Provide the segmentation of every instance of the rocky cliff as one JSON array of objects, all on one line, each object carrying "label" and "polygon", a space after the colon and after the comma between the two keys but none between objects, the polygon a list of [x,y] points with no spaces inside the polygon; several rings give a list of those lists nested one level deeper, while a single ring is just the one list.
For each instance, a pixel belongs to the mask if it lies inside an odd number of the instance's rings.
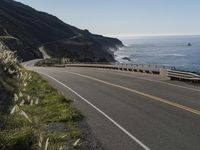
[{"label": "rocky cliff", "polygon": [[37,58],[42,58],[42,53],[38,50],[42,45],[46,53],[52,57],[67,57],[75,60],[82,61],[114,61],[113,55],[110,49],[116,49],[121,46],[123,46],[122,42],[117,39],[105,37],[100,35],[96,35],[91,33],[87,30],[82,30],[65,23],[56,17],[46,13],[38,11],[30,7],[18,2],[11,0],[0,0],[0,41],[8,46],[10,50],[17,51],[18,56],[25,61]]}]

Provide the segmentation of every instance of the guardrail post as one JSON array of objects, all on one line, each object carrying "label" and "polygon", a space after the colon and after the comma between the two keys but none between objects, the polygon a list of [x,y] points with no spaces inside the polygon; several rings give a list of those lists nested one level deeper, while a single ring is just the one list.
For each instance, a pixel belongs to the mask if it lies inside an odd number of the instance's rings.
[{"label": "guardrail post", "polygon": [[168,71],[165,69],[160,69],[160,74],[163,78],[164,77],[168,78]]}]

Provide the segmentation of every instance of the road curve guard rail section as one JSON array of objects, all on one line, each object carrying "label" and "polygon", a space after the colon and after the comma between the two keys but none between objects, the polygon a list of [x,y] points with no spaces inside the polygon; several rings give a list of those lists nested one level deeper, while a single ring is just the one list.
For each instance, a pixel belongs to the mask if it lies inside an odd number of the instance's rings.
[{"label": "road curve guard rail section", "polygon": [[180,71],[175,70],[175,67],[162,66],[156,65],[149,65],[135,64],[129,65],[131,64],[92,64],[86,63],[82,64],[76,63],[72,63],[70,64],[65,64],[66,67],[84,67],[95,68],[99,68],[108,69],[125,71],[134,72],[144,73],[160,75],[164,77],[167,77],[171,79],[172,80],[190,81],[193,82],[200,82],[200,75],[195,74],[190,72],[186,72]]},{"label": "road curve guard rail section", "polygon": [[195,74],[190,72],[186,72],[174,70],[167,70],[167,76],[172,80],[178,80],[187,81],[196,82],[200,82],[200,75]]},{"label": "road curve guard rail section", "polygon": [[98,68],[109,69],[125,71],[136,72],[144,73],[155,74],[159,75],[160,74],[160,70],[163,69],[171,69],[171,67],[160,66],[156,65],[148,65],[136,64],[132,65],[128,64],[77,64],[79,63],[75,64],[71,63],[73,64],[65,64],[66,67],[83,67]]}]

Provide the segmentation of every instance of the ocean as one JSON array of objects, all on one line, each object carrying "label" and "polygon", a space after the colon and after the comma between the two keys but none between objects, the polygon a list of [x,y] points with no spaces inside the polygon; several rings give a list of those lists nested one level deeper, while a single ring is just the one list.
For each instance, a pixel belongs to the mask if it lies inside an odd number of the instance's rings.
[{"label": "ocean", "polygon": [[[200,72],[200,36],[193,36],[137,36],[129,38],[121,38],[121,39],[126,46],[115,52],[115,56],[116,60],[123,63],[134,64],[150,64],[168,66],[172,66],[176,68],[178,70],[190,71],[195,72]],[[124,57],[128,57],[126,58],[124,60]],[[190,46],[188,45],[190,42]],[[129,59],[131,60],[126,60]]]}]

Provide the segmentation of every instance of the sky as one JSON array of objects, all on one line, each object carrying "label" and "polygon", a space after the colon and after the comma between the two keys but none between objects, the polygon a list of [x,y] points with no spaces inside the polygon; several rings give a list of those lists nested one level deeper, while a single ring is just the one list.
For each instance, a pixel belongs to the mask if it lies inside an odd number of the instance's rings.
[{"label": "sky", "polygon": [[65,22],[69,24],[77,27],[83,29],[87,29],[93,33],[101,34],[111,36],[127,36],[150,35],[200,35],[200,0],[17,0],[34,8],[38,10],[47,12],[56,16]]}]

